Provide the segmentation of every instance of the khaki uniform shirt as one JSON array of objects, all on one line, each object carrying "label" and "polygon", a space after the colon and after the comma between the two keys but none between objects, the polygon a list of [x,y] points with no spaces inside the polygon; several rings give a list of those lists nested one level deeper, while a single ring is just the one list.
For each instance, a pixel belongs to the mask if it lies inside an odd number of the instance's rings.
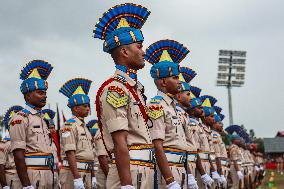
[{"label": "khaki uniform shirt", "polygon": [[200,123],[199,126],[200,130],[199,128],[200,150],[201,151],[211,152],[212,145],[211,130],[206,126]]},{"label": "khaki uniform shirt", "polygon": [[150,129],[152,140],[159,139],[163,140],[163,146],[165,147],[174,148],[187,151],[186,150],[190,149],[187,143],[185,134],[181,119],[178,114],[177,107],[177,101],[164,93],[159,90],[156,97],[152,99],[148,106],[148,114],[153,124]]},{"label": "khaki uniform shirt", "polygon": [[226,150],[225,145],[220,134],[216,131],[214,130],[213,129],[211,134],[212,136],[212,146],[215,152],[216,157],[221,158],[227,158],[227,154]]},{"label": "khaki uniform shirt", "polygon": [[103,143],[102,137],[100,131],[97,131],[95,136],[94,139],[95,149],[97,157],[100,156],[108,156],[107,152]]},{"label": "khaki uniform shirt", "polygon": [[241,151],[239,147],[237,145],[233,144],[232,144],[229,149],[230,160],[233,161],[239,161],[237,160],[241,161],[242,159],[241,155]]},{"label": "khaki uniform shirt", "polygon": [[[112,143],[111,133],[118,131],[128,131],[127,142],[128,146],[133,145],[152,144],[152,142],[149,131],[148,126],[144,119],[139,107],[139,101],[136,101],[130,92],[122,82],[117,81],[113,81],[105,87],[100,98],[101,121],[103,129],[103,138],[106,143],[108,151],[112,152],[113,148],[113,141]],[[138,82],[131,78],[125,73],[119,70],[116,70],[114,77],[119,77],[122,81],[126,81],[131,86],[138,96],[141,102],[145,107],[145,101],[143,97],[142,90],[143,86]]]},{"label": "khaki uniform shirt", "polygon": [[190,148],[186,151],[192,152],[192,151],[196,152],[197,151],[197,147],[196,142],[194,137],[193,137],[196,131],[196,127],[195,122],[192,123],[188,115],[182,108],[178,106],[177,109],[179,116],[181,117],[182,123],[185,133],[187,144],[189,147]]},{"label": "khaki uniform shirt", "polygon": [[41,113],[34,109],[28,106],[24,109],[16,113],[11,119],[9,123],[10,127],[11,147],[11,151],[18,149],[23,149],[27,152],[37,152],[52,153],[52,149],[51,144],[52,140],[50,136],[50,132],[48,127],[46,123],[42,117]]},{"label": "khaki uniform shirt", "polygon": [[11,141],[1,141],[0,144],[0,164],[5,165],[5,169],[15,169],[15,164],[13,154],[11,150]]},{"label": "khaki uniform shirt", "polygon": [[61,141],[62,158],[66,158],[66,152],[71,150],[75,151],[75,156],[77,160],[90,160],[94,161],[94,155],[93,151],[92,138],[91,134],[83,121],[82,121],[78,118],[74,116],[74,117],[66,121],[61,129],[60,134]]}]

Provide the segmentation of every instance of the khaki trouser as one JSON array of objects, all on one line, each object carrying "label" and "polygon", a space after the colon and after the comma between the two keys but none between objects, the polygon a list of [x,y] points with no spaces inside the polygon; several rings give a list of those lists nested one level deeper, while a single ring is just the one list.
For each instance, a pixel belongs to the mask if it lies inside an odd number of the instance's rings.
[{"label": "khaki trouser", "polygon": [[[59,176],[59,178],[62,189],[74,189],[74,178],[71,171],[68,169],[63,169],[65,168],[61,169]],[[83,179],[84,185],[86,189],[92,189],[92,185],[91,180],[92,178],[91,173],[82,172],[80,171],[79,173],[81,178]]]},{"label": "khaki trouser", "polygon": [[11,189],[16,189],[20,188],[18,189],[22,188],[22,185],[16,172],[16,171],[15,169],[15,173],[6,172],[5,174],[6,178],[6,183],[7,181],[8,187],[9,185]]},{"label": "khaki trouser", "polygon": [[98,168],[98,169],[95,175],[97,180],[97,189],[106,189],[106,177],[103,171],[99,165]]},{"label": "khaki trouser", "polygon": [[[154,188],[154,169],[152,169],[149,167],[137,165],[130,165],[130,169],[132,181],[132,183],[135,188],[136,189],[150,189]],[[115,164],[112,164],[110,167],[109,172],[107,177],[106,186],[107,189],[119,189],[121,188],[120,181],[117,169]]]},{"label": "khaki trouser", "polygon": [[194,162],[188,162],[188,166],[190,169],[192,174],[196,179],[196,163]]},{"label": "khaki trouser", "polygon": [[[238,174],[237,176],[237,172],[233,164],[232,166],[231,164],[230,168],[230,172],[233,184],[231,188],[234,189],[236,189],[243,188],[244,184],[244,179],[240,180],[239,179]],[[241,168],[241,172],[244,174],[243,168],[242,170]]]},{"label": "khaki trouser", "polygon": [[[53,189],[53,176],[52,171],[48,170],[32,170],[28,169],[28,176],[30,180],[31,184],[34,188],[41,189]],[[20,180],[16,180],[15,183],[13,180],[13,185],[17,186],[21,185],[21,184]],[[14,186],[13,188],[15,188]]]},{"label": "khaki trouser", "polygon": [[[183,167],[170,166],[170,169],[176,182],[182,187],[180,188],[187,188],[187,176],[185,168]],[[157,167],[158,179],[158,187],[159,189],[163,189],[166,188],[166,182],[163,177],[158,168]]]}]

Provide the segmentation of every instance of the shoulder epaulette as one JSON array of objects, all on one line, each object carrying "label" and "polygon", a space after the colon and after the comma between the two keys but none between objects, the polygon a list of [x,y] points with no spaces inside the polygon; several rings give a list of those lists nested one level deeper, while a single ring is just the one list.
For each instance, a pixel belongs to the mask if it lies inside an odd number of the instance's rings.
[{"label": "shoulder epaulette", "polygon": [[155,104],[159,104],[163,98],[162,96],[156,96],[152,98],[151,97],[150,103]]},{"label": "shoulder epaulette", "polygon": [[18,113],[22,113],[21,112],[25,114],[27,115],[32,113],[28,110],[27,109],[23,109],[23,110]]},{"label": "shoulder epaulette", "polygon": [[20,111],[16,113],[18,115],[24,117],[28,117],[29,113],[23,112],[24,111]]},{"label": "shoulder epaulette", "polygon": [[197,125],[195,119],[191,118],[189,118],[189,125],[192,126],[196,126]]},{"label": "shoulder epaulette", "polygon": [[114,79],[117,81],[124,83],[126,82],[126,78],[123,76],[119,74],[118,73],[115,77],[114,75]]},{"label": "shoulder epaulette", "polygon": [[65,125],[71,125],[76,122],[73,118],[66,120]]}]

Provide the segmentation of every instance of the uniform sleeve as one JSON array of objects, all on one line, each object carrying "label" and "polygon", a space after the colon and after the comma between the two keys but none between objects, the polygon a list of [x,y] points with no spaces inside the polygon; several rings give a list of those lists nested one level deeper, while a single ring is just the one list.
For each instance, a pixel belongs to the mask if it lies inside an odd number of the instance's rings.
[{"label": "uniform sleeve", "polygon": [[238,160],[238,152],[237,148],[234,147],[230,149],[230,159],[234,161]]},{"label": "uniform sleeve", "polygon": [[10,129],[11,146],[11,150],[13,151],[16,149],[26,149],[26,130],[28,126],[28,118],[24,118],[23,116],[19,115],[16,114],[11,120],[9,123]]},{"label": "uniform sleeve", "polygon": [[62,129],[61,129],[60,133],[62,148],[63,152],[66,152],[72,150],[76,151],[76,137],[77,135],[75,127],[77,126],[73,125],[66,125],[66,123]]},{"label": "uniform sleeve", "polygon": [[0,145],[0,163],[1,165],[5,165],[6,163],[6,152],[5,145],[6,144],[2,143]]},{"label": "uniform sleeve", "polygon": [[215,152],[215,156],[217,157],[221,157],[221,145],[220,147],[221,143],[220,138],[216,135],[213,134],[212,139],[212,144],[213,144],[212,146]]},{"label": "uniform sleeve", "polygon": [[130,100],[129,93],[127,93],[125,88],[118,83],[114,82],[109,86],[107,87],[100,98],[101,108],[101,116],[105,121],[106,125],[105,125],[110,133],[121,130],[125,130],[128,131],[128,123],[127,112],[129,101]]},{"label": "uniform sleeve", "polygon": [[103,143],[102,138],[100,134],[98,134],[97,136],[96,134],[95,141],[95,149],[97,157],[100,156],[108,155],[106,151],[105,147]]},{"label": "uniform sleeve", "polygon": [[150,126],[150,133],[152,140],[159,139],[165,140],[165,128],[166,130],[165,121],[165,115],[164,110],[162,106],[163,105],[155,105],[151,104],[147,106],[147,113],[149,117],[150,118],[152,123]]}]

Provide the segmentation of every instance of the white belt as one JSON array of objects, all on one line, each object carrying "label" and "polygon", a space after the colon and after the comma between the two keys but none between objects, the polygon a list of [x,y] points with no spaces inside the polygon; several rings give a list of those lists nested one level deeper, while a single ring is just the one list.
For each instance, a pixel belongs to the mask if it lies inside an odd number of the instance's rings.
[{"label": "white belt", "polygon": [[225,160],[221,160],[221,165],[226,166],[228,166],[228,162]]},{"label": "white belt", "polygon": [[237,160],[237,164],[240,165],[242,165],[242,161],[241,160]]},{"label": "white belt", "polygon": [[179,153],[169,152],[165,152],[167,159],[169,163],[175,163],[179,164],[184,163],[185,154],[180,153],[179,155]]},{"label": "white belt", "polygon": [[195,162],[197,157],[196,158],[196,154],[188,154],[187,159],[189,162]]},{"label": "white belt", "polygon": [[209,158],[209,154],[205,153],[199,153],[199,157],[203,160],[208,160]]},{"label": "white belt", "polygon": [[41,157],[36,157],[38,158],[32,157],[25,157],[25,161],[27,166],[48,166],[52,165],[50,164],[51,158]]},{"label": "white belt", "polygon": [[[77,169],[86,170],[92,170],[93,168],[93,163],[89,162],[76,162],[77,168]],[[69,167],[69,164],[67,160],[63,160],[62,165],[65,167]]]},{"label": "white belt", "polygon": [[129,152],[130,160],[139,161],[148,161],[148,162],[153,160],[153,153],[152,149],[144,149],[140,150],[129,150]]}]

